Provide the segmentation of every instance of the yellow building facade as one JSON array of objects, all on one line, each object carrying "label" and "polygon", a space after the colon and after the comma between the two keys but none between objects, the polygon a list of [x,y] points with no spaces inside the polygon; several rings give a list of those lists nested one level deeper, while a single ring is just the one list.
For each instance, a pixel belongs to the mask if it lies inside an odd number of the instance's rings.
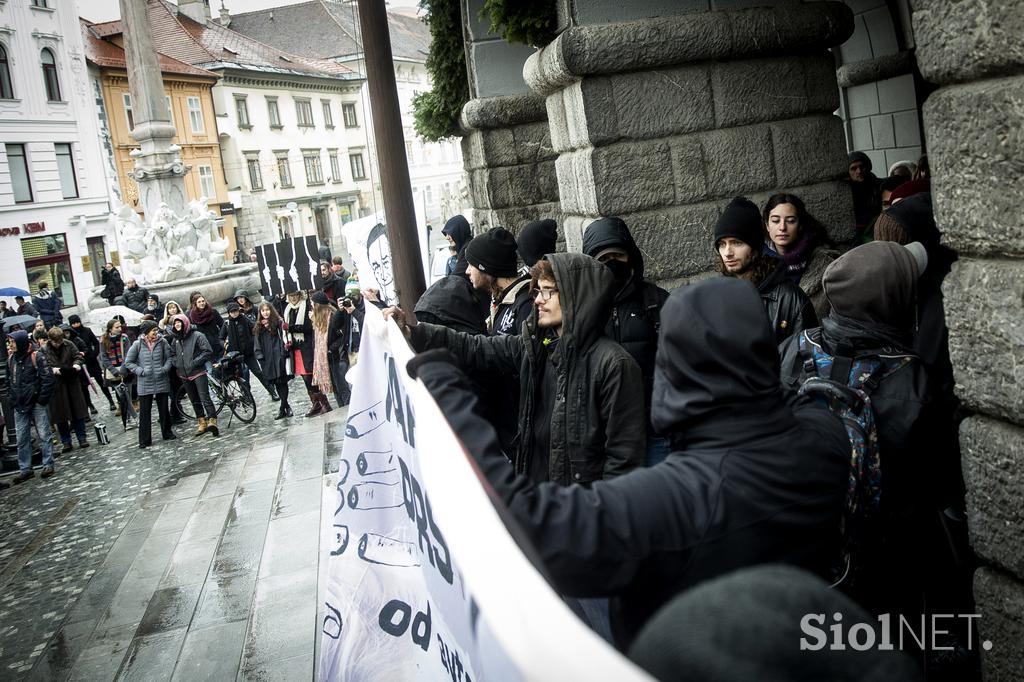
[{"label": "yellow building facade", "polygon": [[[184,179],[187,197],[191,201],[205,196],[211,210],[223,218],[222,235],[230,242],[225,258],[230,262],[236,249],[235,220],[229,201],[213,105],[212,88],[218,77],[210,72],[209,77],[176,73],[163,70],[163,82],[176,131],[173,142],[178,145],[183,163],[191,167]],[[127,174],[135,165],[130,153],[140,145],[129,134],[134,121],[131,97],[126,70],[100,67],[100,82],[123,200],[142,215],[144,211],[138,196],[138,186]],[[178,62],[181,66],[193,71],[203,71]],[[168,65],[165,58],[161,58],[161,67]]]}]

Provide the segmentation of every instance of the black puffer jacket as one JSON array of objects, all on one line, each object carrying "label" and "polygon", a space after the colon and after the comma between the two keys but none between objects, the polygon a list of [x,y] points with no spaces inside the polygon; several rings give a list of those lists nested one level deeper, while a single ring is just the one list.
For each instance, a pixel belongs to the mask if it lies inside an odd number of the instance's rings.
[{"label": "black puffer jacket", "polygon": [[37,404],[48,405],[55,385],[55,377],[47,363],[44,353],[36,351],[34,363],[32,357],[31,346],[27,332],[18,330],[9,336],[15,341],[16,353],[8,357],[7,364],[8,390],[7,394],[11,407],[22,413],[30,411]]},{"label": "black puffer jacket", "polygon": [[663,310],[662,344],[657,355],[653,418],[659,431],[672,434],[673,451],[665,461],[589,487],[536,484],[512,471],[499,450],[493,429],[480,416],[478,401],[465,391],[465,379],[446,362],[427,362],[428,354],[411,362],[490,485],[534,545],[559,592],[573,596],[612,596],[612,625],[617,645],[624,649],[647,620],[673,596],[705,580],[750,565],[782,561],[823,573],[838,547],[838,527],[848,471],[849,444],[842,425],[823,408],[783,390],[778,379],[778,357],[774,340],[764,324],[760,301],[750,283],[720,277],[673,292]]},{"label": "black puffer jacket", "polygon": [[148,290],[143,287],[137,285],[133,288],[124,288],[122,295],[124,305],[129,308],[138,312],[144,312],[149,295]]},{"label": "black puffer jacket", "polygon": [[816,327],[818,322],[813,305],[803,290],[789,279],[785,266],[779,266],[757,287],[768,316],[777,344],[792,336],[798,336],[804,329]]},{"label": "black puffer jacket", "polygon": [[669,295],[665,290],[644,279],[644,259],[625,223],[617,217],[610,217],[597,220],[588,226],[583,238],[582,251],[593,258],[604,249],[614,246],[621,246],[629,255],[632,274],[615,296],[611,316],[605,331],[607,336],[621,344],[639,364],[644,375],[646,403],[650,405],[658,331],[660,327],[660,309]]},{"label": "black puffer jacket", "polygon": [[206,336],[193,327],[185,315],[176,315],[173,320],[183,319],[183,329],[181,334],[173,332],[167,337],[171,344],[173,365],[179,376],[184,379],[190,379],[205,373],[205,362],[214,360],[214,353]]},{"label": "black puffer jacket", "polygon": [[[602,336],[613,294],[613,278],[611,272],[595,260],[579,253],[549,255],[560,296],[563,318],[563,331],[551,360],[557,372],[558,392],[550,422],[549,480],[562,484],[583,483],[620,476],[642,464],[646,439],[642,376],[636,362],[616,343]],[[537,319],[533,314],[520,334],[490,337],[458,333],[443,327],[423,323],[412,328],[412,341],[415,349],[448,348],[467,368],[519,374],[519,401],[518,449],[511,453],[516,471],[524,474],[533,458],[533,440],[522,435],[532,434],[538,375],[545,360],[542,337],[534,327]]]}]

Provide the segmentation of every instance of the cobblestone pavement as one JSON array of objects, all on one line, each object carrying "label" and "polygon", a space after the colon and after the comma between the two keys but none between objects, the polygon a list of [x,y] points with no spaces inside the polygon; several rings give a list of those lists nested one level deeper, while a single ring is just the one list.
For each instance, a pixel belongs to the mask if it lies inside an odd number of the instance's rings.
[{"label": "cobblestone pavement", "polygon": [[[156,428],[154,446],[140,451],[134,429],[122,434],[119,420],[102,408],[99,416],[108,426],[112,442],[98,447],[90,430],[91,447],[57,458],[57,475],[45,481],[39,478],[0,492],[0,679],[91,680],[128,679],[312,679],[315,647],[320,509],[324,474],[338,466],[346,411],[338,408],[326,416],[273,421],[277,406],[257,386],[258,419],[249,426],[221,415],[221,437],[193,436],[194,423],[175,427],[179,440],[163,442]],[[296,398],[295,412],[301,416],[309,402]]]}]

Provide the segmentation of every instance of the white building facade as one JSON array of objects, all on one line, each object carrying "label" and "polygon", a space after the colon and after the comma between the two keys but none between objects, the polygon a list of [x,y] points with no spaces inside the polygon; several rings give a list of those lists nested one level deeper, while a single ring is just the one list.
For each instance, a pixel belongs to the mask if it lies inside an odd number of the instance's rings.
[{"label": "white building facade", "polygon": [[337,251],[341,248],[340,225],[373,211],[373,201],[367,133],[360,100],[362,80],[243,71],[234,66],[222,71],[211,65],[223,78],[212,90],[230,198],[236,207],[237,232],[240,245],[248,247],[289,237],[314,235]]},{"label": "white building facade", "polygon": [[93,91],[89,78],[75,5],[53,0],[8,0],[0,4],[0,274],[0,286],[24,288],[34,294],[43,281],[62,298],[65,315],[85,310],[90,289],[100,283],[99,272],[106,260],[116,260],[116,238],[109,220],[108,181],[103,166]]},{"label": "white building facade", "polygon": [[[430,43],[429,29],[413,11],[388,8],[388,17],[397,92],[401,108],[404,139],[417,217],[437,227],[452,215],[463,212],[470,204],[462,161],[460,139],[455,139],[436,143],[426,142],[415,133],[412,100],[417,93],[431,90],[431,85],[425,62]],[[237,15],[227,18],[232,29],[269,45],[312,58],[327,60],[350,68],[362,79],[366,74],[355,2],[337,0],[314,0],[307,2]],[[368,95],[364,84],[361,98],[364,103],[363,114],[368,123],[365,133],[371,156],[376,157]],[[380,182],[375,169],[370,169],[375,195],[379,198]]]}]

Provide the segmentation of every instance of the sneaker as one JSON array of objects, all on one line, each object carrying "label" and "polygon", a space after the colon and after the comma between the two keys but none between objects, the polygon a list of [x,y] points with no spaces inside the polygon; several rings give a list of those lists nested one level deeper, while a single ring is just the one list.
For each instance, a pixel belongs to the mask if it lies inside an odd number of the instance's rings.
[{"label": "sneaker", "polygon": [[55,470],[53,466],[47,466],[42,469],[41,478],[49,478],[55,474]]},{"label": "sneaker", "polygon": [[26,481],[34,477],[35,475],[33,470],[29,470],[27,471],[22,471],[12,479],[13,483],[16,485]]}]

